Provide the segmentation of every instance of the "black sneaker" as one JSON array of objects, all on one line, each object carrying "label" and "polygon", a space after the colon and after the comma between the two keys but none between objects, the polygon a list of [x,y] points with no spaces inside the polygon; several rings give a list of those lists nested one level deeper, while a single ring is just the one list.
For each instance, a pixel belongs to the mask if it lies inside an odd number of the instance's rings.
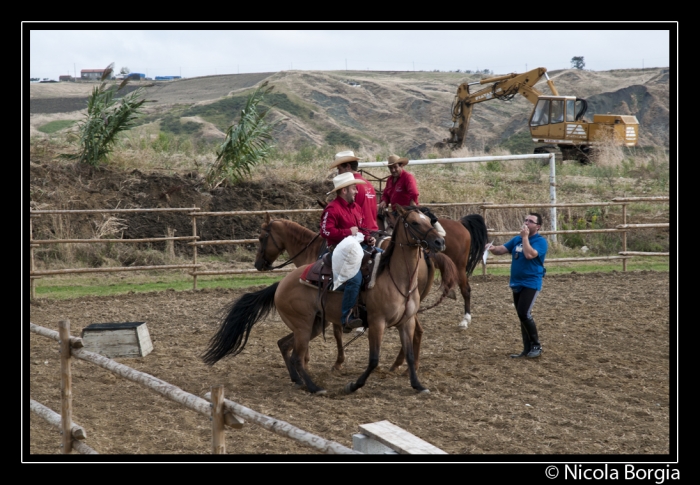
[{"label": "black sneaker", "polygon": [[359,318],[351,316],[350,315],[347,322],[343,323],[342,328],[343,326],[343,332],[345,333],[349,333],[355,328],[362,327],[363,325],[363,321]]},{"label": "black sneaker", "polygon": [[541,345],[536,345],[531,348],[531,349],[529,353],[527,353],[527,357],[530,358],[534,358],[539,357],[542,353],[542,349]]}]

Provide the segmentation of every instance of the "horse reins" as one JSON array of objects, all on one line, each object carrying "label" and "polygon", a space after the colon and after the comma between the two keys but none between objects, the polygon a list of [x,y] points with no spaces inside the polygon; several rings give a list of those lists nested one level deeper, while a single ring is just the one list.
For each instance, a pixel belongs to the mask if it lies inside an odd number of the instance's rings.
[{"label": "horse reins", "polygon": [[[423,234],[418,233],[415,229],[410,226],[403,216],[404,222],[404,227],[406,234],[412,238],[417,243],[413,244],[399,244],[399,247],[418,247],[425,249],[429,246],[425,239],[428,234],[436,229],[432,227]],[[399,293],[404,297],[407,303],[410,296],[418,287],[418,282],[416,277],[416,283],[414,288],[408,290],[406,294],[403,293],[395,281],[391,272],[390,265],[387,269],[391,280]],[[417,262],[410,279],[409,286],[410,287],[419,267],[422,254],[419,250]],[[406,263],[408,271],[408,260]],[[406,310],[404,307],[404,315]],[[403,319],[403,315],[399,320]]]},{"label": "horse reins", "polygon": [[276,220],[273,220],[264,228],[262,230],[265,234],[263,241],[261,245],[261,252],[263,261],[268,265],[270,270],[278,269],[288,265],[293,262],[293,260],[309,248],[312,243],[321,235],[318,232],[311,241],[295,255],[291,257],[286,261],[277,266],[271,266],[271,263],[265,259],[265,254],[267,241],[269,237],[279,252],[281,253],[283,250],[277,243],[268,227]]}]

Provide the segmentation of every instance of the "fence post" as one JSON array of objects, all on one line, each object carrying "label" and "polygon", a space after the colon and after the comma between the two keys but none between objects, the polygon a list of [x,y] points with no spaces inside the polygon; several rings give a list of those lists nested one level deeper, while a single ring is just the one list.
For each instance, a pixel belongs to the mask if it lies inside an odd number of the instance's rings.
[{"label": "fence post", "polygon": [[69,320],[61,320],[59,324],[60,367],[61,371],[60,381],[61,399],[61,445],[63,454],[70,454],[72,450],[72,435],[71,431],[72,425],[72,394],[71,371],[70,323]]},{"label": "fence post", "polygon": [[[192,217],[192,230],[193,240],[195,243],[197,242],[196,235],[197,237],[196,220],[196,216],[193,212]],[[197,269],[198,268],[194,267],[193,272],[193,290],[197,290]],[[197,263],[197,244],[192,245],[193,251],[193,264],[196,265]]]},{"label": "fence post", "polygon": [[[627,252],[627,230],[624,230],[622,234],[622,241],[623,251]],[[623,224],[627,225],[627,204],[625,203],[622,207]],[[623,269],[622,267],[623,272],[626,272],[627,268],[627,259],[623,259],[622,262]]]},{"label": "fence post", "polygon": [[[481,207],[482,212],[482,216],[484,219],[487,228],[488,228],[488,224],[486,222],[486,212],[487,208],[486,205],[489,202],[483,201],[483,205]],[[482,267],[482,275],[486,275],[487,274],[486,265],[483,261],[483,258],[481,263]]]},{"label": "fence post", "polygon": [[211,403],[212,435],[212,454],[226,454],[225,437],[224,394],[223,385],[219,385],[211,388]]},{"label": "fence post", "polygon": [[[550,204],[556,204],[556,193],[555,154],[551,153],[549,158],[550,170]],[[556,206],[550,207],[550,212],[551,226],[553,231],[557,231],[557,211]],[[557,235],[553,233],[550,237],[553,244],[556,245],[557,243]]]}]

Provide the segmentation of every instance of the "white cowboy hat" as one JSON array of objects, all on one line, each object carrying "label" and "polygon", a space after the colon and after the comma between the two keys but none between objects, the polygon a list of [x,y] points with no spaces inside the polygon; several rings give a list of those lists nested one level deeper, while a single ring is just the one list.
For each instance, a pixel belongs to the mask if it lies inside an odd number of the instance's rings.
[{"label": "white cowboy hat", "polygon": [[356,157],[353,151],[347,150],[349,151],[342,151],[337,153],[334,160],[329,167],[330,170],[344,163],[355,161],[358,161],[360,158]]},{"label": "white cowboy hat", "polygon": [[403,157],[399,157],[395,155],[391,155],[388,157],[388,161],[387,166],[391,166],[397,164],[397,163],[402,165],[401,166],[405,165],[409,162],[408,158]]},{"label": "white cowboy hat", "polygon": [[353,174],[349,172],[345,172],[334,177],[333,180],[334,185],[334,189],[327,193],[327,196],[334,192],[342,188],[346,187],[350,185],[359,184],[365,184],[366,182],[361,179],[356,179]]}]

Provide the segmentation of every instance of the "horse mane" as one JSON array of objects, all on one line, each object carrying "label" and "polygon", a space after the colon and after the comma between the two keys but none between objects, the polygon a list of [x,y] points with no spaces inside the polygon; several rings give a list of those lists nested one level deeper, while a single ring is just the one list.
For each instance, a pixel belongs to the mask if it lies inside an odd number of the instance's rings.
[{"label": "horse mane", "polygon": [[276,219],[276,221],[284,222],[285,224],[287,237],[292,241],[298,244],[303,245],[307,244],[316,234],[315,232],[293,221],[286,219]]},{"label": "horse mane", "polygon": [[[388,265],[395,248],[395,242],[396,236],[398,232],[395,228],[392,232],[391,238],[388,247],[382,254],[379,265],[377,271],[377,276],[379,276]],[[418,206],[402,206],[407,212],[412,211],[419,211]]]}]

